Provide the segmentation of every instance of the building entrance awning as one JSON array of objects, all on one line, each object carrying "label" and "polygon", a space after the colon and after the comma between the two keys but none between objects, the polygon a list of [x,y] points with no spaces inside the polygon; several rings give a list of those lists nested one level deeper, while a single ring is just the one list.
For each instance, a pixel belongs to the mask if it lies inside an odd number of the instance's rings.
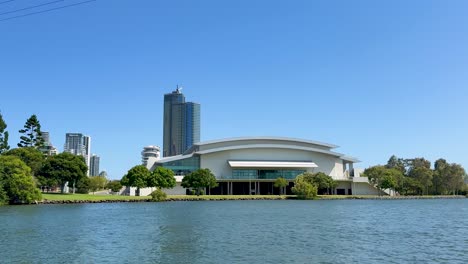
[{"label": "building entrance awning", "polygon": [[299,162],[291,161],[228,161],[230,167],[235,168],[314,168],[319,167],[313,162],[303,161]]}]

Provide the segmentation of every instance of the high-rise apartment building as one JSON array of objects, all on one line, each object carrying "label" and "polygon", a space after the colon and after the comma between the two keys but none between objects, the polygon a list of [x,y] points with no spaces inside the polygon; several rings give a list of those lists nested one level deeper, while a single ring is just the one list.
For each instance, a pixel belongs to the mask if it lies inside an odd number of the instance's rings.
[{"label": "high-rise apartment building", "polygon": [[200,142],[200,104],[191,102],[185,102],[185,97],[181,92],[181,88],[177,87],[177,89],[171,93],[164,95],[164,113],[163,148],[163,156],[166,157],[173,156],[181,154],[195,143]]},{"label": "high-rise apartment building", "polygon": [[90,162],[90,176],[99,176],[100,174],[99,169],[100,157],[96,155],[93,154],[91,157]]},{"label": "high-rise apartment building", "polygon": [[91,154],[90,156],[91,150],[91,138],[80,133],[66,133],[66,138],[64,148],[64,152],[68,152],[73,154],[76,155],[80,155],[84,157],[88,170],[87,175],[89,176],[90,171],[89,170],[91,163],[90,165]]},{"label": "high-rise apartment building", "polygon": [[88,167],[87,175],[89,176],[90,175],[91,159],[91,137],[87,136],[86,136],[83,137],[84,147],[84,155],[86,163]]},{"label": "high-rise apartment building", "polygon": [[43,153],[49,156],[56,155],[58,154],[58,152],[57,148],[54,147],[50,140],[50,137],[49,132],[41,131],[41,137],[43,138],[44,142],[44,146],[40,147],[39,150]]},{"label": "high-rise apartment building", "polygon": [[49,132],[41,131],[41,137],[42,137],[44,141],[44,145],[47,146],[51,145]]}]

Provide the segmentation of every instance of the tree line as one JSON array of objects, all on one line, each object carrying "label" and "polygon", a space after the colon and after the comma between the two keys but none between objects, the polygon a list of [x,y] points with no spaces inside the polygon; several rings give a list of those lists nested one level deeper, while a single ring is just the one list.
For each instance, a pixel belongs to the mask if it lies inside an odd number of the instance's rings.
[{"label": "tree line", "polygon": [[466,183],[467,175],[465,169],[459,164],[453,163],[449,163],[444,159],[441,158],[435,161],[432,168],[431,162],[423,158],[419,158],[407,159],[399,158],[394,155],[391,156],[386,165],[379,165],[368,168],[364,171],[364,176],[368,178],[373,185],[382,190],[387,189],[392,189],[402,195],[449,195],[466,194],[468,190]]},{"label": "tree line", "polygon": [[98,176],[92,177],[86,177],[87,167],[84,157],[66,153],[61,153],[57,155],[51,156],[46,155],[41,149],[44,145],[40,123],[36,115],[32,115],[26,122],[23,129],[19,131],[21,135],[18,148],[10,149],[8,142],[9,134],[6,130],[7,126],[0,112],[0,204],[13,203],[30,203],[41,200],[41,190],[47,191],[59,188],[62,193],[67,186],[72,188],[73,192],[86,193],[108,188],[117,191],[122,187],[118,181],[109,182],[105,177]]},{"label": "tree line", "polygon": [[[152,196],[157,195],[166,197],[161,193],[165,193],[160,189],[168,189],[176,187],[176,179],[172,170],[162,167],[156,167],[153,171],[149,171],[144,165],[138,165],[133,167],[124,175],[120,181],[122,185],[137,188],[136,195],[140,195],[140,188],[153,187],[158,188]],[[208,169],[199,169],[186,175],[183,179],[181,185],[183,187],[192,189],[196,195],[204,194],[203,188],[213,188],[218,186],[216,179],[212,172]]]}]

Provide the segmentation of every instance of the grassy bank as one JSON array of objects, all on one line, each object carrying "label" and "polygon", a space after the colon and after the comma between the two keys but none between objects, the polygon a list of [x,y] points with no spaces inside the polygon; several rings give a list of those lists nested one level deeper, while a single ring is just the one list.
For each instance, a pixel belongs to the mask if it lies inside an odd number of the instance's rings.
[{"label": "grassy bank", "polygon": [[[55,194],[45,193],[43,196],[43,203],[80,203],[111,202],[136,202],[140,201],[142,202],[151,200],[151,196],[131,196],[109,195],[77,194]],[[199,196],[187,195],[168,195],[166,201],[205,201],[240,200],[277,200],[296,199],[296,195],[284,195],[280,196],[276,195],[203,195]],[[316,199],[323,200],[332,200],[355,199],[369,199],[373,200],[378,199],[394,200],[405,199],[437,199],[462,198],[465,196],[392,196],[394,197],[386,196],[360,195],[319,195]]]},{"label": "grassy bank", "polygon": [[42,194],[43,200],[56,201],[79,201],[77,200],[84,201],[104,201],[111,200],[115,201],[120,200],[140,200],[151,199],[151,197],[147,196],[131,196],[109,195],[104,195],[82,194],[58,194],[44,193]]},{"label": "grassy bank", "polygon": [[291,196],[281,195],[283,196],[275,195],[202,195],[198,196],[190,195],[168,195],[167,200],[177,201],[178,200],[182,201],[187,200],[243,200],[283,200],[288,199],[295,198],[295,196]]}]

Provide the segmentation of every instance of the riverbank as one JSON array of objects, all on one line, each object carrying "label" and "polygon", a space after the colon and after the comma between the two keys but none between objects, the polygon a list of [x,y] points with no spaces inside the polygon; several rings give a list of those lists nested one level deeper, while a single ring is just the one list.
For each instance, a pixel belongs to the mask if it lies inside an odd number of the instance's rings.
[{"label": "riverbank", "polygon": [[[150,196],[130,196],[108,195],[76,194],[43,194],[43,200],[36,203],[39,204],[62,204],[85,203],[110,203],[133,202],[153,202]],[[280,196],[276,195],[204,195],[200,196],[184,195],[168,195],[165,201],[216,201],[239,200],[292,200],[297,199],[295,195]],[[463,196],[456,196],[452,195],[448,196],[377,196],[355,195],[323,195],[316,198],[319,200],[340,200],[347,199],[352,200],[356,199],[365,200],[390,200],[423,199],[463,199],[467,197]]]}]

